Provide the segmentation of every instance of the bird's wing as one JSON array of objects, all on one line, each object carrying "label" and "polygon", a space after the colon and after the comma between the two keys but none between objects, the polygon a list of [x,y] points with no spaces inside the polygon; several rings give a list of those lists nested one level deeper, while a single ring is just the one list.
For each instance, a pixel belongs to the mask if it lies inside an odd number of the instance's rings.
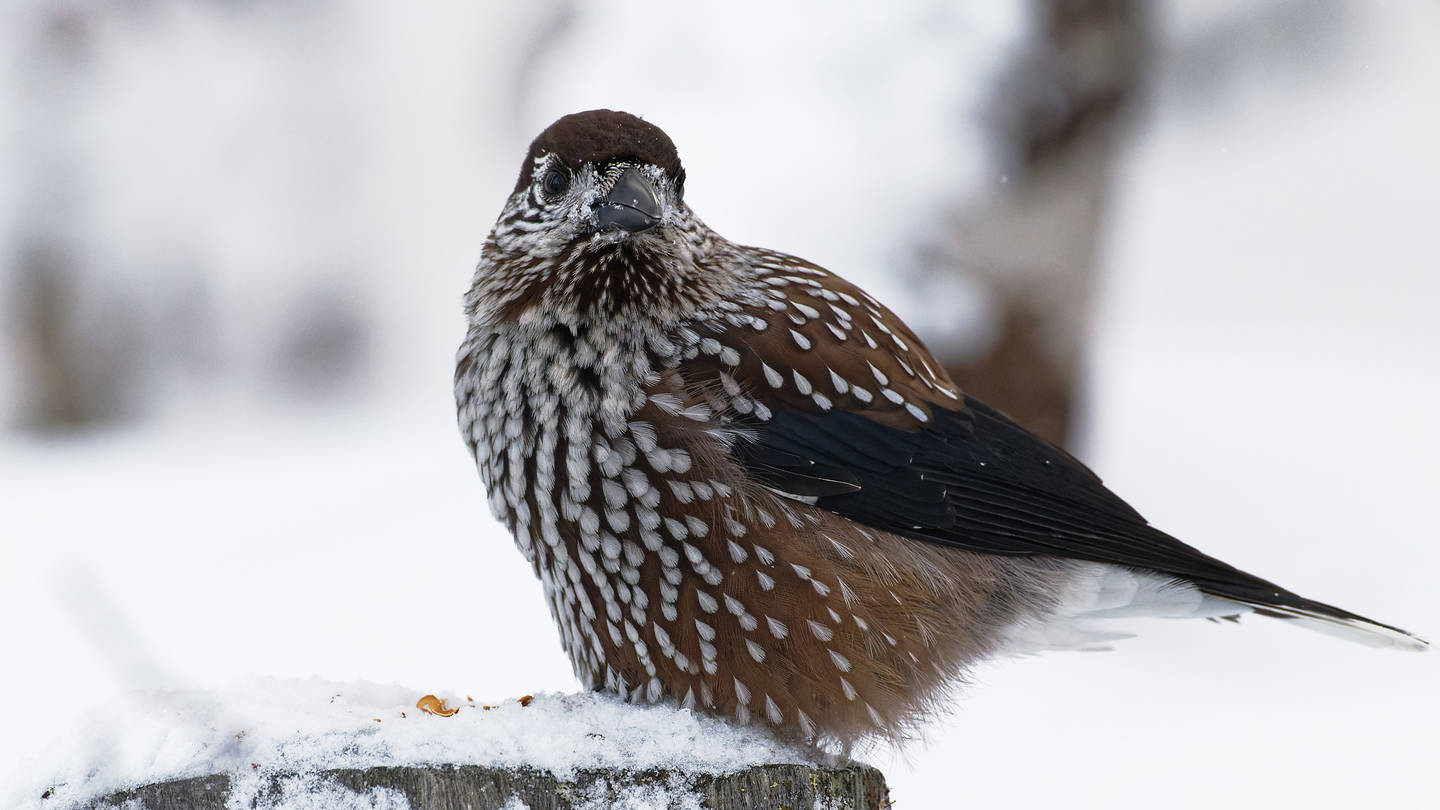
[{"label": "bird's wing", "polygon": [[[932,406],[928,425],[914,430],[901,429],[837,407],[822,413],[781,404],[733,450],[759,481],[780,492],[805,496],[813,470],[826,470],[829,479],[853,482],[848,489],[814,494],[814,505],[876,529],[969,550],[1008,555],[1044,554],[1151,569],[1185,577],[1219,594],[1265,602],[1280,589],[1206,555],[1152,527],[1079,462],[973,398],[966,397],[958,410]],[[777,458],[798,460],[789,465]]]},{"label": "bird's wing", "polygon": [[729,451],[760,483],[867,526],[921,540],[982,552],[1009,555],[1049,555],[1150,569],[1183,577],[1209,592],[1259,605],[1314,604],[1205,554],[1152,527],[1082,463],[959,390],[908,328],[868,294],[819,268],[788,256],[762,253],[769,298],[764,307],[751,310],[751,330],[725,335],[740,357],[721,370],[723,383],[732,393],[743,392],[744,412],[736,416],[749,430]]}]

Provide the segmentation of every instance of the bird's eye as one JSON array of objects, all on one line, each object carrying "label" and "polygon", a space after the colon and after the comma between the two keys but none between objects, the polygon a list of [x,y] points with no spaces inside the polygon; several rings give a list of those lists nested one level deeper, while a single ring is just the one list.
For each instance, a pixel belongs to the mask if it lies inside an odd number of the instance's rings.
[{"label": "bird's eye", "polygon": [[557,168],[551,168],[544,176],[542,180],[542,189],[546,195],[553,197],[563,194],[569,187],[570,179],[567,173]]}]

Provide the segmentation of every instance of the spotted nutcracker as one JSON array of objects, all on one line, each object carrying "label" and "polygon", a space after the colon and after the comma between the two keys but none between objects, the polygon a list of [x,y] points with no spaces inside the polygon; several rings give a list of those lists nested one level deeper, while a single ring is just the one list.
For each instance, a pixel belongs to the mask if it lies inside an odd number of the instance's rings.
[{"label": "spotted nutcracker", "polygon": [[627,113],[598,110],[563,117],[534,140],[500,218],[486,243],[465,304],[469,326],[454,378],[460,425],[488,491],[491,507],[537,572],[576,673],[583,683],[651,703],[666,701],[746,721],[761,719],[789,737],[847,743],[868,735],[897,738],[937,706],[952,683],[979,659],[1007,651],[1088,646],[1104,639],[1093,620],[1114,616],[1227,617],[1249,612],[1290,619],[1382,645],[1423,647],[1425,642],[1394,628],[1300,596],[1202,553],[1151,526],[1078,461],[958,389],[908,326],[866,292],[802,258],[730,242],[706,226],[683,201],[685,174],[673,143],[659,128]]}]

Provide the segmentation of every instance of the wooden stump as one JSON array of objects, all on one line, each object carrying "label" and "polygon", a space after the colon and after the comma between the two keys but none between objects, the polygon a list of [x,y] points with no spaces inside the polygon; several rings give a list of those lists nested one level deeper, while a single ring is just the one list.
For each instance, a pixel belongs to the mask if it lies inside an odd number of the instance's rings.
[{"label": "wooden stump", "polygon": [[[800,765],[764,765],[729,774],[695,774],[664,770],[629,771],[611,770],[579,770],[571,780],[559,780],[547,771],[525,768],[506,768],[460,765],[392,766],[322,771],[309,776],[283,773],[266,776],[254,801],[262,806],[300,791],[350,791],[363,795],[385,790],[403,796],[414,810],[500,810],[517,800],[532,810],[571,810],[575,808],[607,808],[627,796],[642,795],[668,797],[672,806],[682,806],[686,796],[699,797],[701,806],[715,810],[766,810],[822,808],[829,810],[877,810],[891,806],[883,775],[874,768],[858,765],[841,768],[824,768]],[[93,810],[212,810],[223,810],[233,790],[230,777],[222,774],[163,782],[115,793],[88,805]]]}]

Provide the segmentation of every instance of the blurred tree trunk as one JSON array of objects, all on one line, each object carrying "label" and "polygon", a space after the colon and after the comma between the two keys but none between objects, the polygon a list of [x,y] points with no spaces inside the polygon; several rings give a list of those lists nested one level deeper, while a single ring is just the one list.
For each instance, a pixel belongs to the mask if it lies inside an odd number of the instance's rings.
[{"label": "blurred tree trunk", "polygon": [[1001,164],[1002,186],[976,209],[963,211],[954,224],[954,243],[947,248],[955,265],[977,277],[990,297],[997,324],[992,341],[975,355],[940,358],[960,385],[1048,439],[1063,444],[1068,435],[1095,284],[1097,249],[1105,224],[1113,172],[1127,114],[1139,90],[1146,38],[1144,4],[1136,0],[1039,0],[1034,4],[1031,41],[994,89],[989,118]]},{"label": "blurred tree trunk", "polygon": [[111,313],[106,324],[86,323],[79,305],[82,295],[77,272],[79,265],[69,244],[54,234],[37,234],[21,243],[11,291],[17,326],[20,388],[19,423],[22,428],[40,431],[65,431],[105,422],[119,416],[125,407],[128,374],[134,370],[133,333],[125,329],[126,319]]},{"label": "blurred tree trunk", "polygon": [[25,171],[17,180],[26,207],[19,216],[11,269],[4,281],[11,311],[3,315],[14,324],[18,339],[18,421],[22,427],[37,430],[67,430],[106,421],[122,414],[135,367],[136,320],[124,305],[100,306],[98,291],[86,288],[84,266],[87,251],[86,212],[75,137],[78,131],[83,94],[89,80],[95,10],[77,5],[62,4],[36,11],[22,99],[23,123],[19,143]]}]

